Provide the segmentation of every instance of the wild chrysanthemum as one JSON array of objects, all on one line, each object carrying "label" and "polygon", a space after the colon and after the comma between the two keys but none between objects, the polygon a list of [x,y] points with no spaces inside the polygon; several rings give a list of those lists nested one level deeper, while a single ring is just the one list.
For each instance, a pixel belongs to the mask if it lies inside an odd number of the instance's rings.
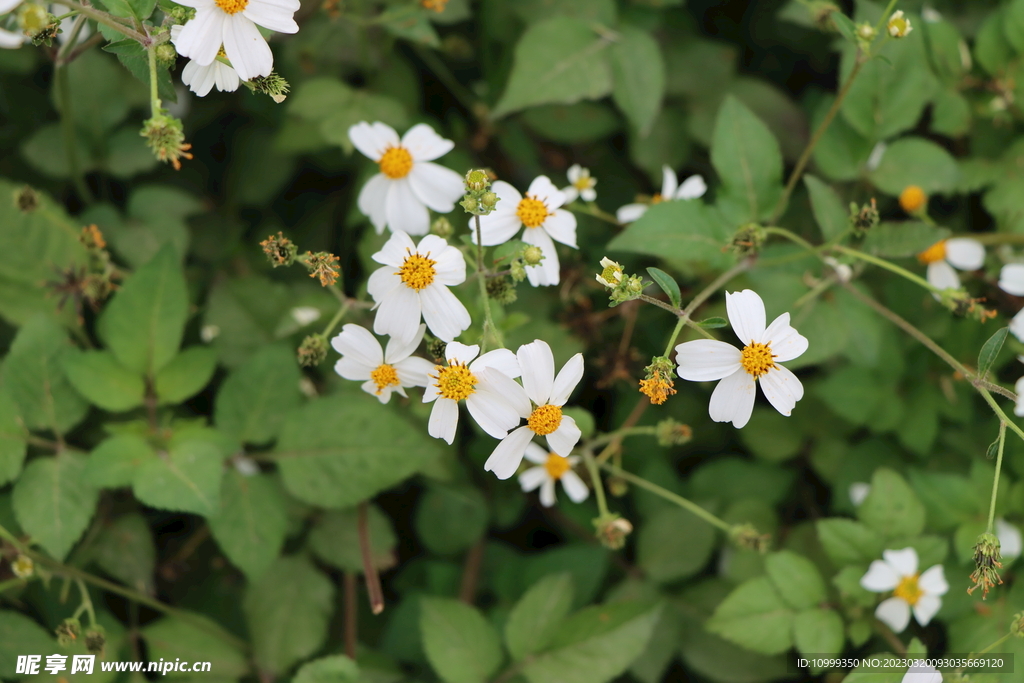
[{"label": "wild chrysanthemum", "polygon": [[874,560],[860,582],[861,586],[872,592],[893,592],[892,596],[880,603],[876,609],[875,616],[898,634],[908,626],[911,611],[920,625],[927,625],[941,606],[941,596],[947,592],[949,587],[944,577],[943,567],[937,564],[922,573],[918,573],[918,556],[916,550],[910,547],[899,550],[883,550],[883,560]]},{"label": "wild chrysanthemum", "polygon": [[976,240],[969,238],[951,238],[936,243],[918,255],[918,260],[927,265],[926,276],[927,281],[938,289],[960,288],[960,280],[954,268],[965,271],[977,270],[984,264],[985,254],[984,246]]},{"label": "wild chrysanthemum", "polygon": [[541,504],[546,507],[552,507],[556,502],[556,482],[561,482],[563,489],[573,502],[580,503],[588,497],[589,489],[583,481],[572,469],[581,459],[577,456],[566,457],[553,452],[549,452],[532,442],[526,446],[524,454],[525,459],[537,465],[522,472],[519,476],[519,482],[523,491],[528,492],[540,488],[539,495]]},{"label": "wild chrysanthemum", "polygon": [[596,192],[595,188],[597,183],[596,179],[592,177],[588,168],[583,168],[578,164],[574,164],[567,170],[567,175],[570,185],[561,190],[565,195],[565,202],[568,204],[580,198],[584,201],[591,202],[596,200]]},{"label": "wild chrysanthemum", "polygon": [[343,378],[363,382],[361,388],[379,399],[381,403],[388,403],[393,392],[406,397],[405,388],[414,386],[425,387],[431,382],[429,376],[434,370],[434,364],[425,359],[411,356],[422,340],[426,325],[419,325],[417,333],[410,342],[402,343],[394,338],[390,339],[385,350],[369,331],[359,325],[345,324],[340,333],[331,340],[331,345],[343,357],[336,362],[334,369]]},{"label": "wild chrysanthemum", "polygon": [[707,187],[703,177],[699,175],[690,176],[680,186],[675,172],[666,165],[663,169],[663,180],[662,191],[651,198],[650,203],[638,203],[628,204],[620,207],[616,213],[617,220],[621,223],[629,223],[637,220],[646,212],[650,205],[667,201],[696,199],[701,197],[705,194]]}]

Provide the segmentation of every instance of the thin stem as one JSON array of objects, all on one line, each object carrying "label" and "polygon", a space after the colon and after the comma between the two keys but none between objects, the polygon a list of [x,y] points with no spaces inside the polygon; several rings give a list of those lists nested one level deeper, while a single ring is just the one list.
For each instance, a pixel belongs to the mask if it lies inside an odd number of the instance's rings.
[{"label": "thin stem", "polygon": [[20,578],[13,578],[5,581],[0,582],[0,593],[2,593],[9,589],[22,586],[27,585],[27,580]]},{"label": "thin stem", "polygon": [[996,465],[992,489],[988,519],[987,532],[991,534],[993,531],[996,505],[1000,475],[1003,457],[1005,441],[1006,423],[1001,421],[999,428]]},{"label": "thin stem", "polygon": [[597,218],[610,224],[621,228],[623,225],[615,216],[606,212],[601,209],[593,202],[573,202],[568,208],[571,210]]},{"label": "thin stem", "polygon": [[156,116],[159,114],[161,107],[158,91],[157,72],[157,66],[155,46],[149,46],[147,50],[148,56],[149,78],[151,109],[152,115]]},{"label": "thin stem", "polygon": [[476,596],[480,573],[482,566],[485,547],[486,537],[482,537],[470,548],[465,558],[463,572],[461,579],[458,599],[465,604],[472,605]]},{"label": "thin stem", "polygon": [[477,106],[477,99],[469,89],[462,85],[444,62],[433,51],[415,45],[416,53],[425,64],[444,85],[448,90],[473,116],[479,116],[479,110]]},{"label": "thin stem", "polygon": [[357,577],[354,572],[346,571],[343,575],[343,581],[344,639],[345,653],[349,658],[355,660],[356,656],[358,619],[357,596]]},{"label": "thin stem", "polygon": [[[55,67],[63,66],[66,54],[74,47],[81,30],[88,18],[83,15],[79,15],[76,19],[69,33],[65,42],[61,45],[55,58]],[[58,22],[62,19],[59,17],[54,21]]]},{"label": "thin stem", "polygon": [[629,436],[650,435],[655,435],[657,430],[655,426],[641,426],[637,427],[626,427],[599,436],[587,442],[586,445],[591,448],[607,444],[613,441],[617,441]]},{"label": "thin stem", "polygon": [[606,471],[635,485],[651,492],[682,507],[709,523],[727,533],[731,532],[731,525],[689,500],[664,488],[611,464],[604,463],[599,466]]},{"label": "thin stem", "polygon": [[893,648],[896,654],[902,655],[906,655],[907,651],[906,647],[894,632],[885,624],[877,619],[873,619],[874,630],[886,640]]},{"label": "thin stem", "polygon": [[600,518],[609,515],[603,484],[600,476],[599,467],[594,458],[592,451],[588,449],[583,449],[583,458],[589,472],[594,489]]},{"label": "thin stem", "polygon": [[973,659],[980,655],[985,654],[1004,643],[1008,639],[1014,634],[1008,633],[1003,636],[982,650],[976,653],[972,653],[967,659]]},{"label": "thin stem", "polygon": [[498,333],[493,320],[489,297],[487,293],[483,254],[481,223],[479,215],[474,215],[476,242],[477,279],[479,286],[479,291],[485,316],[481,344],[481,353],[486,352],[488,348],[488,333],[499,346],[503,346],[503,341]]},{"label": "thin stem", "polygon": [[358,505],[358,533],[365,580],[369,598],[372,614],[379,614],[384,610],[385,604],[378,571],[374,564],[371,549],[368,522],[368,503],[364,501]]},{"label": "thin stem", "polygon": [[677,323],[667,343],[663,356],[667,358],[671,352],[677,338],[683,327],[685,326],[686,318],[680,317],[677,321]]},{"label": "thin stem", "polygon": [[[351,308],[351,302],[347,299],[343,299],[343,303],[332,319],[329,322],[322,333],[325,337],[330,334],[336,326],[345,316]],[[333,286],[328,288],[329,289],[334,290]]]},{"label": "thin stem", "polygon": [[90,626],[95,626],[97,623],[93,604],[87,588],[83,580],[77,577],[75,581],[79,589],[82,596],[82,606],[88,615]]},{"label": "thin stem", "polygon": [[100,23],[121,33],[127,37],[136,40],[145,47],[147,47],[154,42],[151,38],[116,20],[109,14],[79,3],[74,0],[61,1],[66,6]]},{"label": "thin stem", "polygon": [[936,287],[923,278],[909,271],[886,260],[843,245],[835,245],[831,248],[848,255],[884,268],[934,293],[940,293],[944,290]]}]

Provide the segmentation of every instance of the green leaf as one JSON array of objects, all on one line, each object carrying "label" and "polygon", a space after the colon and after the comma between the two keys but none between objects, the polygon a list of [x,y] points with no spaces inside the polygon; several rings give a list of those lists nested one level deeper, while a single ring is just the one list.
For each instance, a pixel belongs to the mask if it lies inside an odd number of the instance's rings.
[{"label": "green leaf", "polygon": [[[329,511],[323,514],[315,523],[310,533],[309,540],[310,548],[317,557],[324,562],[345,571],[362,572],[363,567],[358,530],[358,515],[356,507],[350,509]],[[379,570],[391,568],[396,564],[396,548],[398,540],[389,518],[375,505],[369,504],[367,515],[367,521],[373,565]]]},{"label": "green leaf", "polygon": [[120,364],[111,352],[107,351],[88,350],[65,353],[62,359],[62,366],[69,382],[75,389],[92,403],[105,410],[116,412],[123,412],[142,405],[144,399],[145,389],[143,378]]},{"label": "green leaf", "polygon": [[17,333],[3,364],[2,379],[17,407],[26,427],[32,430],[52,430],[59,433],[66,432],[83,418],[88,410],[88,404],[72,387],[65,375],[62,364],[63,356],[73,351],[63,328],[53,320],[40,314],[25,323]]},{"label": "green leaf", "polygon": [[366,394],[353,392],[319,399],[289,413],[284,422],[275,455],[286,489],[302,501],[328,508],[350,507],[405,479],[434,458],[439,445],[419,426],[414,426]]},{"label": "green leaf", "polygon": [[694,575],[707,563],[715,546],[716,534],[711,526],[688,511],[675,507],[666,507],[653,516],[638,530],[637,547],[637,563],[652,580],[662,583],[669,583]]},{"label": "green leaf", "polygon": [[414,14],[410,15],[406,7],[400,7],[377,16],[376,22],[383,26],[388,32],[400,38],[431,47],[440,47],[440,39],[435,29],[428,19],[427,15],[431,11],[422,9]]},{"label": "green leaf", "polygon": [[492,112],[494,118],[535,105],[555,103],[570,104],[583,99],[599,99],[612,91],[612,73],[602,52],[610,43],[597,36],[586,21],[569,17],[554,17],[530,26],[516,45],[512,70],[504,93]]},{"label": "green leaf", "polygon": [[220,449],[209,440],[187,435],[173,437],[167,451],[158,453],[158,457],[144,460],[135,471],[132,480],[134,493],[141,502],[160,509],[189,512],[209,517],[218,510],[221,480],[223,473],[223,455]]},{"label": "green leaf", "polygon": [[649,132],[661,107],[665,89],[665,64],[658,44],[647,32],[624,24],[618,31],[619,38],[611,47],[609,57],[613,78],[612,98],[642,138]]},{"label": "green leaf", "polygon": [[977,32],[974,43],[973,55],[978,62],[990,75],[997,76],[1014,56],[1014,50],[1003,29],[1006,24],[1006,15],[1003,7],[993,9],[988,13]]},{"label": "green leaf", "polygon": [[214,410],[215,423],[221,429],[246,443],[263,444],[273,440],[281,429],[285,414],[300,403],[302,397],[299,387],[301,374],[293,352],[284,346],[273,345],[263,348],[230,374],[224,382],[216,396]]},{"label": "green leaf", "polygon": [[452,599],[424,597],[420,599],[420,632],[427,657],[435,672],[447,683],[484,683],[497,671],[504,659],[499,637],[493,626],[473,607]]},{"label": "green leaf", "polygon": [[732,237],[732,232],[715,209],[697,200],[663,202],[650,207],[641,217],[608,243],[608,251],[634,252],[689,263],[702,263],[714,267],[725,266],[731,258],[721,251]]},{"label": "green leaf", "polygon": [[15,674],[18,657],[23,655],[34,654],[42,656],[41,664],[45,664],[45,657],[58,651],[58,646],[50,633],[35,621],[18,612],[9,610],[0,610],[0,669],[5,679],[19,679],[23,676]]},{"label": "green leaf", "polygon": [[182,351],[158,372],[154,380],[155,389],[161,403],[168,404],[180,403],[201,391],[209,382],[216,368],[217,354],[209,347],[193,346]]},{"label": "green leaf", "polygon": [[486,499],[479,490],[470,486],[435,485],[430,486],[419,502],[414,521],[417,535],[429,551],[441,555],[451,555],[466,550],[480,539],[486,532],[489,517]]},{"label": "green leaf", "polygon": [[887,538],[903,536],[910,537],[917,536],[923,531],[925,523],[925,508],[903,477],[894,471],[887,468],[879,468],[874,474],[871,484],[871,491],[857,510],[858,516],[863,523]]},{"label": "green leaf", "polygon": [[533,585],[513,607],[505,624],[505,641],[512,659],[517,661],[543,650],[550,642],[561,623],[571,610],[574,590],[571,573],[563,572],[548,575]]},{"label": "green leaf", "polygon": [[332,655],[308,662],[301,666],[292,679],[292,683],[360,683],[366,679],[360,678],[359,669],[354,661],[345,655]]},{"label": "green leaf", "polygon": [[89,455],[84,475],[85,480],[97,487],[110,488],[126,487],[131,485],[136,470],[142,463],[156,458],[156,454],[150,444],[141,436],[126,433],[115,435],[101,442]]},{"label": "green leaf", "polygon": [[280,485],[275,478],[267,474],[244,476],[232,468],[225,475],[221,485],[219,510],[207,519],[212,535],[229,560],[243,571],[250,581],[255,581],[264,573],[281,551],[288,527],[287,502]]},{"label": "green leaf", "polygon": [[575,144],[594,141],[607,137],[621,128],[621,119],[607,105],[586,101],[568,105],[543,105],[526,109],[520,116],[521,120],[533,131],[543,137],[553,141],[568,144]]},{"label": "green leaf", "polygon": [[825,552],[836,566],[841,567],[850,564],[868,563],[881,557],[883,546],[882,537],[870,528],[858,522],[843,518],[819,519],[816,524],[819,540]]},{"label": "green leaf", "polygon": [[173,247],[166,244],[153,259],[128,278],[107,306],[99,322],[98,331],[103,341],[126,368],[152,377],[178,353],[188,315],[188,294],[185,278]]},{"label": "green leaf", "polygon": [[[137,41],[130,38],[109,43],[101,49],[115,54],[120,62],[134,77],[148,88],[150,75],[148,67],[148,55],[146,49]],[[158,93],[162,100],[176,102],[177,98],[169,68],[161,67],[158,63],[157,75]],[[129,3],[142,5],[147,0],[115,0],[122,5]],[[149,157],[153,159],[152,152]]]},{"label": "green leaf", "polygon": [[98,502],[98,491],[84,479],[86,460],[84,456],[66,452],[54,457],[43,457],[32,460],[26,467],[14,487],[13,494],[14,511],[19,525],[52,556],[58,560],[63,560],[88,526]]},{"label": "green leaf", "polygon": [[550,648],[527,663],[522,672],[531,683],[607,683],[624,673],[631,663],[642,654],[650,641],[662,610],[661,605],[652,606],[648,603],[624,602],[585,608],[565,620]]},{"label": "green leaf", "polygon": [[795,646],[803,654],[834,653],[842,653],[845,639],[845,633],[842,619],[836,611],[831,609],[819,609],[815,608],[799,612],[795,617],[793,626]]},{"label": "green leaf", "polygon": [[834,11],[829,16],[833,21],[837,30],[847,40],[853,43],[857,43],[856,32],[856,27],[853,21],[840,11]]},{"label": "green leaf", "polygon": [[18,409],[9,392],[4,386],[0,385],[0,486],[16,479],[20,473],[27,451],[24,431]]},{"label": "green leaf", "polygon": [[274,674],[281,674],[297,662],[319,650],[326,639],[329,621],[334,609],[334,587],[330,580],[314,567],[308,559],[296,556],[278,558],[262,576],[247,589],[243,605],[252,637],[254,658],[261,667]]},{"label": "green leaf", "polygon": [[656,283],[668,296],[673,306],[678,307],[681,305],[681,292],[679,287],[675,280],[669,274],[662,270],[654,267],[648,267],[647,271]]},{"label": "green leaf", "polygon": [[91,549],[91,557],[106,573],[134,589],[147,594],[152,593],[154,586],[154,575],[156,560],[156,548],[151,531],[144,517],[137,513],[129,513],[119,517],[112,523],[102,529]]},{"label": "green leaf", "polygon": [[985,343],[979,353],[977,374],[979,378],[984,380],[999,354],[1006,339],[1009,329],[1005,327],[996,331]]},{"label": "green leaf", "polygon": [[243,677],[250,672],[245,655],[222,639],[212,635],[210,631],[199,626],[194,622],[201,621],[214,625],[213,620],[198,614],[188,613],[188,620],[175,616],[168,616],[144,627],[141,632],[146,642],[150,662],[162,659],[169,661],[180,659],[191,661],[207,661],[211,663],[211,671],[216,672],[216,676],[225,680],[232,680]]},{"label": "green leaf", "polygon": [[729,326],[729,322],[724,318],[715,316],[696,323],[704,329],[717,329]]},{"label": "green leaf", "polygon": [[[778,593],[787,604],[796,609],[808,609],[827,600],[826,586],[816,566],[807,558],[791,551],[784,550],[768,555],[765,560],[765,567],[767,574]],[[829,652],[832,650],[822,650],[819,652]]]},{"label": "green leaf", "polygon": [[744,220],[754,221],[767,218],[771,215],[782,193],[782,177],[783,165],[781,152],[777,141],[766,125],[741,102],[731,95],[724,99],[717,116],[711,146],[711,161],[723,184],[723,195],[743,208],[740,213]]},{"label": "green leaf", "polygon": [[877,168],[870,175],[871,182],[884,192],[897,197],[906,186],[915,185],[921,187],[926,193],[951,192],[959,186],[960,176],[956,161],[949,152],[935,143],[922,138],[905,137],[888,146]]},{"label": "green leaf", "polygon": [[770,580],[766,577],[758,577],[745,582],[738,587],[720,604],[706,624],[707,630],[750,650],[763,654],[776,654],[788,650],[793,644],[792,627],[795,613],[786,606]]},{"label": "green leaf", "polygon": [[815,219],[825,240],[830,240],[846,231],[849,225],[849,213],[836,193],[830,186],[812,175],[804,175],[804,181],[808,190]]},{"label": "green leaf", "polygon": [[924,223],[908,221],[909,222],[883,222],[871,229],[863,243],[863,250],[883,257],[894,258],[915,256],[937,242],[947,238],[952,233],[947,229],[929,225]]}]

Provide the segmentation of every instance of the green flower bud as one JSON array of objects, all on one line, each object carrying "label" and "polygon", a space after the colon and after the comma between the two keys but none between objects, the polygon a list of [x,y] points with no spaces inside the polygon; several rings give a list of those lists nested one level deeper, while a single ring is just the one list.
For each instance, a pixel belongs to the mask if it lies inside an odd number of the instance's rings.
[{"label": "green flower bud", "polygon": [[465,177],[465,185],[467,190],[475,192],[485,190],[489,187],[490,183],[489,175],[486,171],[478,169],[468,171]]},{"label": "green flower bud", "polygon": [[535,266],[540,264],[544,257],[543,253],[540,247],[532,245],[525,248],[523,252],[523,259],[527,266]]},{"label": "green flower bud", "polygon": [[453,236],[455,231],[453,226],[447,218],[443,216],[436,219],[431,225],[431,232],[436,235],[448,240]]},{"label": "green flower bud", "polygon": [[328,343],[326,337],[321,334],[314,334],[306,337],[298,349],[297,356],[299,363],[304,367],[313,367],[318,365],[326,359],[328,351]]}]

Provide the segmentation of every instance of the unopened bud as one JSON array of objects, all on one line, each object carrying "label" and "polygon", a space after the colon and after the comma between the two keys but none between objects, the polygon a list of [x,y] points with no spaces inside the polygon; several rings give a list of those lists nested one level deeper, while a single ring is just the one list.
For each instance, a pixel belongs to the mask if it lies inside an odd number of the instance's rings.
[{"label": "unopened bud", "polygon": [[468,171],[465,177],[465,186],[468,191],[482,191],[487,189],[490,184],[490,178],[486,171],[478,169]]},{"label": "unopened bud", "polygon": [[525,248],[523,252],[523,259],[527,266],[538,266],[544,258],[544,255],[540,247],[532,245]]},{"label": "unopened bud", "polygon": [[488,191],[482,194],[480,198],[480,207],[488,212],[493,210],[500,198],[494,192]]},{"label": "unopened bud", "polygon": [[34,563],[32,559],[24,555],[20,555],[11,563],[11,568],[14,574],[17,578],[26,579],[31,577],[34,573]]},{"label": "unopened bud", "polygon": [[596,536],[603,546],[613,550],[621,549],[625,544],[626,539],[633,529],[633,525],[628,520],[613,513],[609,513],[601,517],[597,518],[593,521],[596,529]]},{"label": "unopened bud", "polygon": [[607,477],[606,483],[609,494],[614,497],[621,497],[627,494],[629,490],[628,482],[621,478],[614,476]]},{"label": "unopened bud", "polygon": [[656,427],[656,437],[659,445],[666,447],[682,445],[688,442],[692,439],[692,429],[687,425],[679,422],[672,418],[668,418],[659,422]]},{"label": "unopened bud", "polygon": [[856,34],[859,39],[866,42],[870,42],[873,41],[876,35],[876,30],[870,23],[864,22],[856,27]]},{"label": "unopened bud", "polygon": [[467,213],[476,214],[479,209],[479,202],[475,197],[471,196],[466,196],[461,200],[460,205],[464,208]]},{"label": "unopened bud", "polygon": [[313,334],[306,337],[298,349],[297,354],[298,362],[304,367],[313,367],[318,365],[326,359],[328,351],[328,343],[326,337],[321,334]]},{"label": "unopened bud", "polygon": [[442,216],[434,220],[431,226],[431,233],[432,233],[448,241],[454,234],[454,228],[450,222],[446,217]]},{"label": "unopened bud", "polygon": [[510,264],[510,276],[515,283],[522,282],[526,277],[525,265],[523,262],[522,258],[514,258]]},{"label": "unopened bud", "polygon": [[989,590],[998,584],[1004,583],[997,570],[1002,567],[1001,558],[1001,549],[998,537],[991,533],[986,532],[979,537],[974,549],[973,557],[976,569],[969,577],[975,584],[966,591],[971,594],[980,587],[983,591],[982,600],[986,598]]},{"label": "unopened bud", "polygon": [[175,64],[178,54],[173,45],[169,42],[159,44],[155,49],[155,55],[159,63],[167,67],[171,67]]},{"label": "unopened bud", "polygon": [[750,524],[736,524],[730,530],[730,536],[733,541],[738,547],[753,550],[762,553],[766,553],[770,546],[770,535],[766,534],[760,534],[756,528]]},{"label": "unopened bud", "polygon": [[898,10],[891,15],[887,25],[889,34],[894,38],[905,38],[913,29],[910,20],[904,16],[903,10]]},{"label": "unopened bud", "polygon": [[741,227],[734,236],[730,244],[732,251],[737,254],[743,256],[754,254],[759,252],[766,239],[766,235],[762,226],[755,223],[750,223]]},{"label": "unopened bud", "polygon": [[24,213],[30,213],[36,210],[39,205],[39,194],[31,187],[27,185],[14,192],[14,204],[17,209]]},{"label": "unopened bud", "polygon": [[81,632],[81,625],[77,618],[72,617],[66,619],[57,627],[55,632],[57,636],[58,643],[63,647],[67,647],[77,640]]}]

